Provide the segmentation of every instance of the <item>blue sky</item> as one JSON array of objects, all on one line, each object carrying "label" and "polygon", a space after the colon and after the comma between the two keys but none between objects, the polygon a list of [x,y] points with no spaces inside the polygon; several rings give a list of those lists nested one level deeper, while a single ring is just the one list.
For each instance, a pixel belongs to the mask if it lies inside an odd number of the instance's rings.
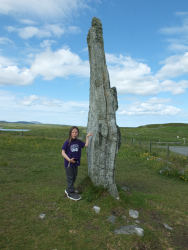
[{"label": "blue sky", "polygon": [[103,27],[104,46],[111,85],[117,88],[119,108],[116,113],[117,124],[122,127],[136,127],[142,125],[161,123],[179,122],[188,123],[188,117],[188,36],[188,0],[71,0],[34,0],[30,1],[20,0],[0,0],[0,120],[13,121],[37,121],[43,123],[87,126],[89,106],[89,62],[87,46],[87,36],[91,23],[92,17],[97,17],[101,20]]}]

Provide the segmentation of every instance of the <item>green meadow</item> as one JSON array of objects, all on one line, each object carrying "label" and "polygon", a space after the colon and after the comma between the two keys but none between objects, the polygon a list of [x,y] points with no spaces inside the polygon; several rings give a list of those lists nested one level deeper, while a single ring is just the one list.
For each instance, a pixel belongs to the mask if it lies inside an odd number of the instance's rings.
[{"label": "green meadow", "polygon": [[[15,250],[26,250],[40,249],[44,250],[99,249],[107,249],[111,250],[118,249],[188,249],[188,201],[187,197],[188,185],[188,156],[170,152],[167,160],[166,149],[157,147],[159,145],[166,145],[166,142],[175,142],[180,146],[188,146],[185,138],[188,138],[188,124],[173,124],[151,125],[135,128],[121,128],[122,142],[116,161],[116,182],[119,192],[120,200],[115,199],[109,195],[107,190],[100,187],[94,187],[87,175],[88,169],[87,165],[86,148],[82,152],[82,159],[75,185],[83,199],[77,202],[68,199],[64,192],[66,185],[66,179],[63,159],[61,155],[61,148],[63,143],[68,137],[69,126],[1,123],[0,127],[10,129],[31,129],[26,132],[18,132],[0,131],[0,214],[1,218],[0,229],[0,249]],[[114,230],[122,226],[136,224],[144,230],[144,236],[114,234]],[[129,216],[129,209],[137,210],[139,214],[138,221]],[[107,220],[110,215],[116,215],[116,221],[113,225]],[[86,129],[80,126],[80,136],[85,136]],[[98,214],[93,210],[93,206],[97,206],[101,209]],[[173,230],[164,228],[164,223],[168,224]],[[152,148],[149,154],[149,141],[152,141]],[[45,214],[43,220],[38,216]],[[121,187],[128,187],[127,192]],[[159,171],[166,169],[160,175]]]}]

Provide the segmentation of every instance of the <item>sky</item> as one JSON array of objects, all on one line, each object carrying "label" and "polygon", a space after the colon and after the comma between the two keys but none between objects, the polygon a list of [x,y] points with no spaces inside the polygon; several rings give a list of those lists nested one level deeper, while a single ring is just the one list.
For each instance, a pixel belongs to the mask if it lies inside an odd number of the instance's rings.
[{"label": "sky", "polygon": [[34,0],[30,1],[20,0],[0,0],[0,120],[11,122],[22,121],[31,122],[35,121],[48,124],[87,126],[89,107],[90,71],[87,41],[87,35],[91,25],[92,18],[96,17],[101,20],[103,28],[104,47],[109,74],[111,87],[116,87],[118,98],[118,109],[116,113],[116,122],[119,127],[136,127],[149,124],[178,123],[188,123],[188,16],[188,0],[75,0]]}]

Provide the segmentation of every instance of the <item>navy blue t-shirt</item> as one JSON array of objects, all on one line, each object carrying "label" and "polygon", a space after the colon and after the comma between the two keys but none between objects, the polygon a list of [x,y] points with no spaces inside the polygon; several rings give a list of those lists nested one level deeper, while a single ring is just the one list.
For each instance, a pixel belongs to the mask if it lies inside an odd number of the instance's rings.
[{"label": "navy blue t-shirt", "polygon": [[[78,166],[80,165],[81,155],[81,148],[84,148],[85,144],[86,143],[80,140],[76,139],[77,140],[72,140],[69,144],[69,139],[68,141],[67,139],[63,145],[62,150],[64,150],[67,155],[70,159],[74,158],[78,160],[77,161],[75,164],[71,163],[70,162],[70,166]],[[68,167],[69,162],[65,159],[64,160],[65,167]]]}]

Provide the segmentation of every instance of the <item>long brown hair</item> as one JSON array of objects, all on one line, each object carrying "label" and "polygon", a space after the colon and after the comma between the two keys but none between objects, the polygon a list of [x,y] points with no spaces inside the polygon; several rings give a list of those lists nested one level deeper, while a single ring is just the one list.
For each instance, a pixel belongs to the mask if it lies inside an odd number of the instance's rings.
[{"label": "long brown hair", "polygon": [[77,126],[72,126],[69,131],[69,145],[71,143],[72,137],[71,139],[71,134],[73,130],[73,129],[77,129],[78,133],[78,137],[79,135],[79,130]]}]

